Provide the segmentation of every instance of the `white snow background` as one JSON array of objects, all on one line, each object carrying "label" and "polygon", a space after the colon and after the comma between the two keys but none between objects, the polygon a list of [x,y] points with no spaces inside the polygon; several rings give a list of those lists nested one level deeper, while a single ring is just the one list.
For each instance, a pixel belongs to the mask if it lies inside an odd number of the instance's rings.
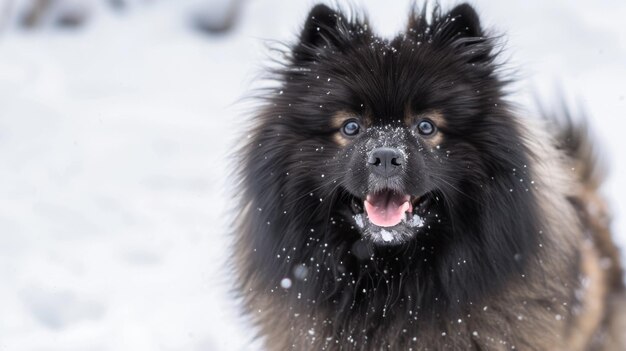
[{"label": "white snow background", "polygon": [[[238,25],[231,34],[210,37],[190,29],[188,18],[198,0],[163,1],[135,1],[130,10],[118,13],[97,5],[87,25],[77,30],[37,29],[23,32],[13,23],[2,23],[0,34],[0,350],[245,350],[259,348],[250,342],[251,330],[237,315],[236,303],[227,290],[232,279],[224,267],[229,257],[229,222],[237,213],[234,201],[236,194],[227,176],[234,160],[228,156],[242,130],[251,105],[238,103],[255,85],[267,53],[266,40],[293,41],[313,1],[258,0],[246,2]],[[540,95],[548,106],[555,101],[556,86],[560,86],[572,102],[585,106],[612,172],[604,192],[609,196],[616,218],[614,227],[622,247],[626,246],[626,197],[624,152],[626,148],[626,1],[541,0],[475,1],[485,25],[507,35],[507,51],[523,80],[515,100],[526,105],[532,95]],[[405,26],[410,1],[371,1],[361,2],[376,30],[389,36]]]}]

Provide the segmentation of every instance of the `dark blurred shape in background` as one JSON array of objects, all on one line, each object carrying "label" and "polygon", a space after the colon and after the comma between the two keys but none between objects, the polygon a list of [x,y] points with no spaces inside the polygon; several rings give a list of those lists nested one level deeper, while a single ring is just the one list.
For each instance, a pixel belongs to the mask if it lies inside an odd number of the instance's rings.
[{"label": "dark blurred shape in background", "polygon": [[209,34],[223,34],[229,32],[233,27],[238,19],[243,0],[231,0],[229,1],[209,1],[208,3],[198,7],[198,9],[193,12],[191,18],[192,24],[196,29]]},{"label": "dark blurred shape in background", "polygon": [[[29,30],[41,28],[54,28],[69,29],[78,28],[88,24],[89,20],[98,13],[101,6],[106,10],[111,10],[120,12],[128,10],[132,5],[147,5],[159,0],[5,0],[0,7],[0,31],[6,28],[7,24],[16,23],[17,27]],[[190,12],[189,18],[179,19],[189,21],[191,28],[205,34],[212,35],[222,35],[231,31],[237,22],[244,0],[200,0],[189,2]]]},{"label": "dark blurred shape in background", "polygon": [[126,6],[126,1],[122,0],[108,0],[108,2],[112,8],[120,10],[123,10]]},{"label": "dark blurred shape in background", "polygon": [[29,29],[47,26],[52,26],[62,28],[73,28],[82,26],[88,20],[91,13],[90,3],[88,1],[72,0],[33,0],[28,2],[23,10],[17,14],[19,23],[21,27]]}]

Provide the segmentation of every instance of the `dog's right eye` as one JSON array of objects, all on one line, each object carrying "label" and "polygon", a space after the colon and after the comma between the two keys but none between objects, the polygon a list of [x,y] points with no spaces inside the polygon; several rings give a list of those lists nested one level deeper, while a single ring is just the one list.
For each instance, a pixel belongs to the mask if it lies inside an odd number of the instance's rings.
[{"label": "dog's right eye", "polygon": [[357,135],[360,131],[360,125],[356,120],[352,119],[347,121],[343,124],[343,125],[341,130],[343,134],[349,137],[352,137]]}]

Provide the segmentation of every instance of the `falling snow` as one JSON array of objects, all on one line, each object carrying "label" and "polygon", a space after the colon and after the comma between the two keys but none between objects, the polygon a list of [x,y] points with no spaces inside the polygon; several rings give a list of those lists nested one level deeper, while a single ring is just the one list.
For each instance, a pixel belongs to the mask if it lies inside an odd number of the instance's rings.
[{"label": "falling snow", "polygon": [[283,278],[280,283],[280,284],[282,288],[287,289],[291,288],[292,284],[292,283],[291,279],[287,278]]},{"label": "falling snow", "polygon": [[[229,160],[231,142],[241,130],[243,115],[237,105],[265,55],[258,37],[292,41],[310,4],[306,2],[285,6],[282,1],[246,2],[235,31],[224,37],[201,37],[191,32],[181,21],[189,15],[189,1],[151,1],[147,13],[136,2],[128,16],[107,12],[99,13],[85,30],[51,33],[40,30],[21,34],[5,22],[0,55],[2,123],[3,169],[0,229],[2,276],[0,329],[3,350],[67,349],[132,350],[179,349],[202,350],[261,350],[252,342],[250,325],[238,318],[227,282],[233,279],[221,269],[228,260],[228,226],[232,218],[224,213],[233,198],[220,189],[231,189],[226,170],[212,165]],[[550,11],[533,11],[546,2],[532,0],[524,2],[488,5],[492,19],[503,18],[518,35],[510,38],[520,61],[535,74],[533,94],[553,91],[554,76],[573,92],[583,89],[586,106],[599,125],[595,130],[604,144],[612,170],[606,191],[614,200],[616,232],[623,246],[623,181],[626,173],[618,151],[624,148],[623,128],[604,128],[624,107],[624,92],[616,77],[623,77],[626,55],[614,42],[617,32],[625,37],[621,19],[626,9],[626,2],[613,1],[611,11],[601,11],[601,4],[559,1],[561,17]],[[373,20],[387,35],[399,31],[398,14],[405,13],[411,1],[387,3],[365,2]],[[544,42],[536,39],[538,33],[551,33],[562,48],[545,61]],[[580,36],[575,45],[565,40],[569,34],[560,30],[566,23],[579,33],[593,27],[594,36]],[[315,270],[303,265],[292,273],[295,280],[311,278]],[[516,13],[532,14],[538,26],[527,26],[527,16],[512,16]],[[579,51],[577,47],[590,47],[602,50]],[[523,183],[541,184],[540,178]],[[263,214],[269,209],[251,208]],[[312,71],[299,67],[298,74]],[[580,60],[567,59],[580,54]]]}]

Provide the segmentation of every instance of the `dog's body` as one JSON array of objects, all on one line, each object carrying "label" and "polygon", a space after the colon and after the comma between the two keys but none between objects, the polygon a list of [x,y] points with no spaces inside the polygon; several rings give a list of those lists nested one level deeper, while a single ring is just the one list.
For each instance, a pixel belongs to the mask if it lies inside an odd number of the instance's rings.
[{"label": "dog's body", "polygon": [[365,21],[351,20],[321,4],[313,9],[288,61],[278,73],[283,89],[271,96],[242,152],[242,211],[239,218],[236,251],[239,288],[250,314],[271,350],[511,350],[624,350],[626,311],[619,254],[610,237],[608,212],[597,192],[600,180],[587,135],[569,122],[533,121],[516,117],[503,95],[506,83],[497,73],[493,41],[485,34],[472,7],[461,4],[445,15],[435,9],[433,16],[412,13],[407,32],[388,42],[374,36]]}]

